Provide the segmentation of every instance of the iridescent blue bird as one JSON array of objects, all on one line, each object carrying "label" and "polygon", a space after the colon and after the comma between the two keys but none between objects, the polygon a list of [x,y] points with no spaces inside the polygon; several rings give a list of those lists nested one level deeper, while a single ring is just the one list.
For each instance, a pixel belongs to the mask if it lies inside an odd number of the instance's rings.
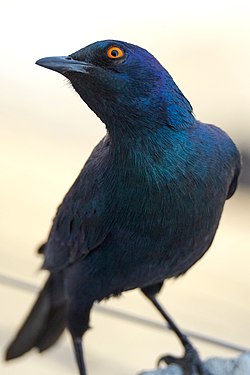
[{"label": "iridescent blue bird", "polygon": [[178,336],[184,347],[184,358],[165,356],[161,358],[167,363],[178,362],[182,367],[185,374],[190,375],[196,371],[201,375],[207,374],[197,353],[187,337],[183,335],[159,303],[156,297],[165,279],[181,276],[200,259],[211,245],[219,223],[225,201],[232,196],[235,191],[240,170],[240,156],[236,147],[227,134],[215,126],[202,123],[195,119],[191,106],[163,66],[146,50],[128,43],[112,40],[107,40],[92,44],[66,57],[50,57],[39,60],[36,64],[60,73],[66,77],[83,100],[105,124],[107,129],[106,135],[94,149],[81,172],[59,207],[47,241],[40,250],[45,256],[44,268],[50,270],[50,276],[33,309],[7,351],[6,358],[11,359],[19,356],[34,347],[42,351],[53,344],[67,326],[71,334],[80,375],[86,375],[82,345],[82,338],[89,326],[89,316],[93,303],[138,287],[155,306]]}]

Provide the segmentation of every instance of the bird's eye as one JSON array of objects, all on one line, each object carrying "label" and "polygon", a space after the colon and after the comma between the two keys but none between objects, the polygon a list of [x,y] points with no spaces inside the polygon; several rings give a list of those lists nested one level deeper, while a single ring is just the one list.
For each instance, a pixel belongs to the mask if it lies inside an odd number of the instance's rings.
[{"label": "bird's eye", "polygon": [[107,50],[107,54],[109,58],[114,59],[118,59],[124,56],[124,53],[122,49],[121,48],[112,46],[113,47],[111,47]]}]

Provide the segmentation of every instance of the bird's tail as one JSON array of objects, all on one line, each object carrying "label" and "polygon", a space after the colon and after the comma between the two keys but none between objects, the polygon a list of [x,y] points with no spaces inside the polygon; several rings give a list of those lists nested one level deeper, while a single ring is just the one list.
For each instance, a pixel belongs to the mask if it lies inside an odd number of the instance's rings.
[{"label": "bird's tail", "polygon": [[47,281],[44,287],[41,291],[34,305],[24,323],[19,330],[13,341],[9,345],[6,352],[6,360],[17,358],[33,348],[37,348],[41,352],[53,345],[62,334],[66,326],[66,318],[67,308],[63,292],[63,281],[60,272],[49,276]]}]

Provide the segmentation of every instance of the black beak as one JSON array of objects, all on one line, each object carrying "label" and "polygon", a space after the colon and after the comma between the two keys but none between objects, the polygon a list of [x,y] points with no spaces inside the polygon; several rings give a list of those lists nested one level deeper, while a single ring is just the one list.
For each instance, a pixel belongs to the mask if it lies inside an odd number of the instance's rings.
[{"label": "black beak", "polygon": [[36,62],[36,64],[49,69],[60,73],[64,75],[65,73],[70,72],[88,73],[88,68],[92,67],[92,64],[81,61],[75,60],[70,56],[56,56],[54,57],[48,57],[40,59]]}]

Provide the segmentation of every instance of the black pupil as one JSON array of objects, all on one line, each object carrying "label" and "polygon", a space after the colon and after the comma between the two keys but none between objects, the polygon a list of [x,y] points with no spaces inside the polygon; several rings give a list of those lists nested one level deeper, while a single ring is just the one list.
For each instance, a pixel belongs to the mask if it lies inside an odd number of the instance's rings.
[{"label": "black pupil", "polygon": [[120,54],[119,53],[118,51],[114,49],[114,50],[111,51],[111,55],[114,57],[116,57]]}]

